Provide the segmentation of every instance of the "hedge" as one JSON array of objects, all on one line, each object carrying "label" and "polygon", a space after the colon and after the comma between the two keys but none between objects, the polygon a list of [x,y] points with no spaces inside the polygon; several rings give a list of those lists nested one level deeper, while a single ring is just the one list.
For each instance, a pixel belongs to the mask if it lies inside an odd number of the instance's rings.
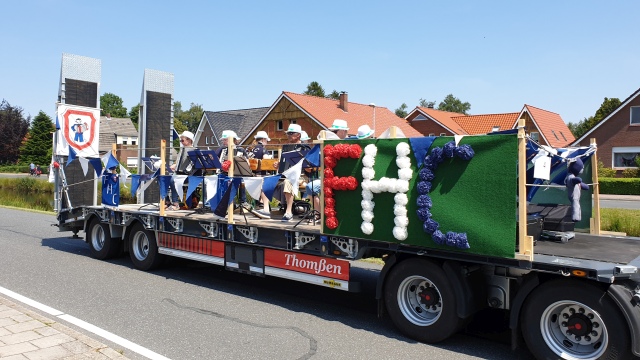
[{"label": "hedge", "polygon": [[640,178],[599,178],[600,192],[602,194],[629,195],[640,195]]}]

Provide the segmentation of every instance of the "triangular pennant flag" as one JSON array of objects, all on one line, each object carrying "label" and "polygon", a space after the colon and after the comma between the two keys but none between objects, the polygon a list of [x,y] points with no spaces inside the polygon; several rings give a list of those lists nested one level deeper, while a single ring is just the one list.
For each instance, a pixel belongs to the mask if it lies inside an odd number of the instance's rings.
[{"label": "triangular pennant flag", "polygon": [[455,145],[458,146],[460,141],[464,136],[465,135],[454,135]]},{"label": "triangular pennant flag", "polygon": [[142,180],[142,184],[140,188],[140,191],[145,191],[154,181],[152,180],[156,177],[150,177],[146,174],[140,179]]},{"label": "triangular pennant flag", "polygon": [[437,137],[421,137],[417,138],[410,138],[409,141],[417,163],[418,168],[420,168],[426,155],[428,152],[433,142]]},{"label": "triangular pennant flag", "polygon": [[83,173],[85,177],[87,176],[89,160],[85,158],[78,158],[80,164],[83,171]]},{"label": "triangular pennant flag", "polygon": [[295,192],[293,196],[297,196],[299,190],[297,185],[302,171],[302,164],[304,160],[300,160],[299,162],[282,173],[282,175],[286,177],[285,178],[289,180],[290,183],[294,185],[293,187]]},{"label": "triangular pennant flag", "polygon": [[321,145],[317,144],[304,156],[308,163],[309,163],[314,167],[319,167],[320,165],[320,146]]},{"label": "triangular pennant flag", "polygon": [[122,183],[126,189],[127,178],[128,179],[131,175],[131,174],[124,166],[120,164],[120,175],[122,179]]},{"label": "triangular pennant flag", "polygon": [[96,176],[100,176],[100,175],[102,171],[102,163],[100,159],[98,158],[90,158],[92,159],[88,159],[89,163],[93,166],[96,174]]},{"label": "triangular pennant flag", "polygon": [[140,181],[141,175],[135,174],[131,176],[131,186],[132,184],[131,191],[131,195],[132,197],[136,197],[136,193],[140,184]]},{"label": "triangular pennant flag", "polygon": [[208,202],[215,196],[216,196],[218,184],[218,177],[219,176],[215,175],[213,176],[206,176],[204,179],[204,188],[205,194],[203,195],[207,198],[203,200],[203,204]]},{"label": "triangular pennant flag", "polygon": [[60,126],[58,116],[56,113],[55,128],[56,130],[60,130]]},{"label": "triangular pennant flag", "polygon": [[105,164],[105,168],[108,169],[119,166],[120,164],[117,159],[113,156],[112,151],[110,151],[102,157],[101,161]]},{"label": "triangular pennant flag", "polygon": [[75,151],[70,145],[68,150],[69,154],[67,162],[67,164],[65,165],[69,166],[69,165],[73,160],[77,158],[77,156]]},{"label": "triangular pennant flag", "polygon": [[269,176],[264,178],[263,183],[263,191],[268,199],[271,201],[272,198],[276,187],[281,177],[280,175],[272,175],[274,176]]},{"label": "triangular pennant flag", "polygon": [[229,179],[226,175],[222,174],[218,176],[218,180],[216,186],[216,191],[214,196],[209,199],[209,205],[211,209],[216,209],[220,203],[228,187],[229,183]]},{"label": "triangular pennant flag", "polygon": [[55,179],[54,166],[55,159],[53,154],[52,153],[51,162],[49,166],[49,171],[48,182],[51,183],[55,183]]},{"label": "triangular pennant flag", "polygon": [[176,192],[178,196],[178,200],[183,198],[183,185],[186,179],[187,179],[187,175],[173,175],[174,185]]},{"label": "triangular pennant flag", "polygon": [[203,181],[203,178],[199,176],[189,176],[188,178],[189,180],[186,198],[189,199],[191,195]]},{"label": "triangular pennant flag", "polygon": [[239,178],[227,178],[227,183],[226,190],[214,210],[213,213],[219,216],[223,216],[227,213],[227,209],[233,201],[238,191],[239,186],[242,182],[242,178],[238,177]]},{"label": "triangular pennant flag", "polygon": [[245,187],[247,191],[253,199],[260,199],[260,197],[262,190],[263,177],[244,177],[244,179]]},{"label": "triangular pennant flag", "polygon": [[169,190],[171,179],[171,175],[164,175],[162,176],[158,176],[158,186],[159,184],[160,195],[161,199],[165,199],[167,196]]}]

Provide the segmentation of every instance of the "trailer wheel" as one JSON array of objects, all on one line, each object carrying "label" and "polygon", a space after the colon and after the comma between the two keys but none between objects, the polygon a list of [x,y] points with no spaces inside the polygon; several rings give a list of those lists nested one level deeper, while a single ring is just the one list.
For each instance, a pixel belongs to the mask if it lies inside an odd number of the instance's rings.
[{"label": "trailer wheel", "polygon": [[160,266],[164,259],[163,255],[159,254],[154,232],[145,229],[142,224],[137,223],[133,228],[130,234],[129,249],[129,254],[135,268],[145,271],[151,270]]},{"label": "trailer wheel", "polygon": [[410,259],[400,263],[393,268],[386,281],[384,294],[387,310],[392,321],[399,330],[406,335],[421,342],[434,343],[447,339],[459,329],[462,320],[457,316],[457,305],[453,289],[449,283],[446,274],[440,267],[428,261],[419,259]]},{"label": "trailer wheel", "polygon": [[522,317],[522,332],[529,349],[538,359],[632,359],[630,337],[626,321],[616,305],[606,292],[593,285],[575,281],[558,280],[544,284],[534,291],[524,305]]},{"label": "trailer wheel", "polygon": [[121,241],[118,239],[112,239],[110,232],[109,225],[101,223],[98,218],[94,218],[90,223],[88,227],[88,231],[86,233],[86,240],[90,245],[90,252],[92,257],[98,259],[103,260],[111,258],[117,255],[120,251]]}]

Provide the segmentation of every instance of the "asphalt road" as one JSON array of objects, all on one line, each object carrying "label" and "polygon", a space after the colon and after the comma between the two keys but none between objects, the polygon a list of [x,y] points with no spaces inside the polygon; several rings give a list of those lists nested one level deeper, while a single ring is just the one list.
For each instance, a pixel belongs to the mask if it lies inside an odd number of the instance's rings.
[{"label": "asphalt road", "polygon": [[[68,237],[72,234],[57,232],[54,216],[0,208],[0,282],[1,286],[90,323],[172,359],[402,359],[427,357],[431,359],[532,359],[526,348],[512,352],[500,318],[487,316],[472,323],[467,332],[458,334],[441,344],[431,345],[416,342],[403,336],[386,319],[377,319],[374,292],[377,270],[364,268],[354,271],[354,277],[362,282],[364,292],[357,294],[343,292],[276,278],[260,278],[228,272],[219,267],[175,259],[159,270],[147,273],[133,269],[127,256],[110,261],[100,261],[90,258],[88,244]],[[125,355],[135,360],[143,357],[124,348]]]}]

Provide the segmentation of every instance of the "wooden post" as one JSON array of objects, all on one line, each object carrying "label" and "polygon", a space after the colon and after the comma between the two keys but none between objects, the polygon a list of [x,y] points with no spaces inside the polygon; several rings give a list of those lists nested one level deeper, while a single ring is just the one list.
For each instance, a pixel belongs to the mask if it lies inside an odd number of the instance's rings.
[{"label": "wooden post", "polygon": [[[590,234],[600,235],[601,233],[600,203],[599,198],[599,187],[598,168],[597,151],[592,155],[591,162],[592,167],[593,197],[593,217],[590,223]],[[590,146],[596,146],[596,139],[591,137],[590,142]]]},{"label": "wooden post", "polygon": [[[165,156],[166,150],[166,140],[162,139],[161,141],[160,152],[160,159],[161,163],[160,168],[160,174],[161,176],[165,175],[165,166],[166,160]],[[165,208],[164,203],[165,199],[160,196],[159,207],[159,215],[164,217],[165,213]]]},{"label": "wooden post", "polygon": [[[231,162],[228,170],[228,175],[231,179],[234,174],[234,156],[235,142],[235,138],[231,137],[232,138],[228,138],[228,146],[227,159]],[[234,224],[233,212],[234,210],[234,202],[232,198],[231,204],[228,207],[227,211],[228,217],[228,224]]]},{"label": "wooden post", "polygon": [[515,256],[516,259],[532,262],[533,260],[533,236],[527,236],[527,203],[526,198],[527,194],[526,187],[526,139],[524,127],[525,123],[525,119],[519,119],[518,122],[518,214],[519,224],[518,229],[519,249]]}]

